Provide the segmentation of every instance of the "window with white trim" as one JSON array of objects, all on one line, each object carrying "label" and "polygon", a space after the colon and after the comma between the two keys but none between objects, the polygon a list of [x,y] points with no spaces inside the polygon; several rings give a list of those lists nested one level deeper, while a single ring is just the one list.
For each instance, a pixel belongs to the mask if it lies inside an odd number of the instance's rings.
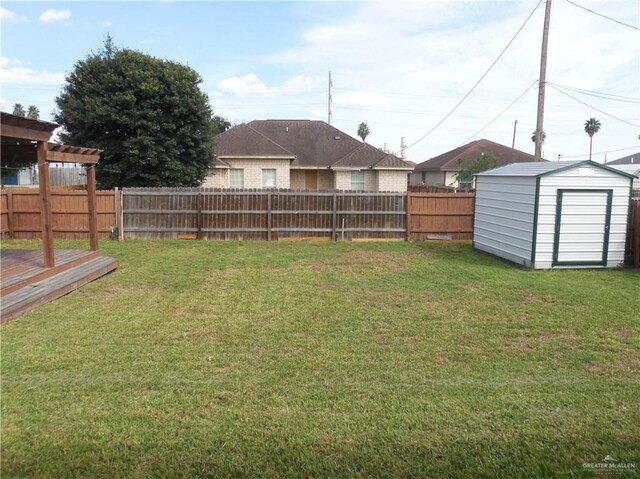
[{"label": "window with white trim", "polygon": [[262,188],[276,188],[276,169],[262,169]]},{"label": "window with white trim", "polygon": [[230,188],[244,188],[244,169],[235,169],[231,168],[230,171]]},{"label": "window with white trim", "polygon": [[365,171],[351,171],[351,190],[365,190]]}]

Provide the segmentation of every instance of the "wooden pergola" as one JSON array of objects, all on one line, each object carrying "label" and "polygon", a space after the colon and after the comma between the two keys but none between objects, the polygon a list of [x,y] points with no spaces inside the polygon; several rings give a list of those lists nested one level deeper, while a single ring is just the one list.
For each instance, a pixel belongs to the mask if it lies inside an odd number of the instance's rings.
[{"label": "wooden pergola", "polygon": [[55,256],[53,242],[53,235],[50,186],[49,181],[49,162],[81,163],[87,166],[87,185],[90,247],[92,251],[98,251],[98,227],[96,203],[96,186],[95,165],[99,160],[102,150],[94,148],[84,148],[53,143],[49,141],[53,132],[59,125],[53,123],[25,118],[0,111],[1,156],[4,164],[16,162],[23,163],[37,163],[39,172],[39,186],[41,205],[43,256],[45,268],[53,268],[55,264]]}]

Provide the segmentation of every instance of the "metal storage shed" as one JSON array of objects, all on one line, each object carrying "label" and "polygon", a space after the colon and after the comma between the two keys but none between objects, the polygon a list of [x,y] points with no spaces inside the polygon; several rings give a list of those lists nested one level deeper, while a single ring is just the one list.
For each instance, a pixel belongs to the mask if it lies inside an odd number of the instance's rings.
[{"label": "metal storage shed", "polygon": [[480,173],[476,176],[476,194],[473,243],[475,248],[533,269],[595,267],[615,267],[623,264],[633,175],[592,161],[516,163]]}]

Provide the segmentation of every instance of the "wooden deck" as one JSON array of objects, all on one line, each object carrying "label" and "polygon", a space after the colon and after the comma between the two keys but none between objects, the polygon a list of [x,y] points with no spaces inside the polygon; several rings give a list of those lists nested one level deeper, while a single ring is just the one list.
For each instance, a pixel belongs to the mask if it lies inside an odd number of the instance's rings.
[{"label": "wooden deck", "polygon": [[52,268],[44,268],[43,250],[24,250],[0,249],[1,264],[0,273],[0,323],[13,319],[37,306],[54,300],[116,269],[118,265],[117,261],[111,258],[103,256],[97,251],[61,250],[55,250],[56,267]]}]

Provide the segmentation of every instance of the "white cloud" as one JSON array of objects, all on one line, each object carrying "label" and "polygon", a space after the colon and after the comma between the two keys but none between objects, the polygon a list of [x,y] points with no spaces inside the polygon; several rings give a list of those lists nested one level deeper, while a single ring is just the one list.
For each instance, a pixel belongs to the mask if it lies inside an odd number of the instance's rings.
[{"label": "white cloud", "polygon": [[224,80],[218,84],[218,89],[223,92],[231,93],[240,96],[244,96],[250,93],[260,93],[267,92],[267,86],[253,73],[249,73],[242,77],[232,77]]},{"label": "white cloud", "polygon": [[26,21],[26,17],[20,15],[3,7],[0,7],[0,20],[4,22],[18,23],[19,22]]},{"label": "white cloud", "polygon": [[114,24],[111,21],[107,20],[105,21],[100,22],[103,26],[110,27]]},{"label": "white cloud", "polygon": [[284,81],[281,85],[277,86],[269,87],[254,73],[249,73],[241,77],[230,77],[219,82],[217,86],[218,90],[210,93],[211,96],[216,97],[224,96],[224,93],[230,93],[242,97],[252,94],[267,94],[304,92],[317,88],[317,82],[311,77],[299,75],[294,76]]},{"label": "white cloud", "polygon": [[69,20],[71,16],[71,12],[69,9],[63,10],[48,9],[41,14],[39,18],[41,22],[46,23],[52,23],[60,21]]},{"label": "white cloud", "polygon": [[0,57],[0,83],[5,84],[31,84],[58,85],[64,82],[65,77],[64,73],[54,73],[43,70],[40,71],[24,66],[20,60]]},{"label": "white cloud", "polygon": [[283,89],[291,91],[300,90],[306,90],[317,87],[317,85],[313,78],[307,76],[297,75],[285,81],[282,86]]}]

